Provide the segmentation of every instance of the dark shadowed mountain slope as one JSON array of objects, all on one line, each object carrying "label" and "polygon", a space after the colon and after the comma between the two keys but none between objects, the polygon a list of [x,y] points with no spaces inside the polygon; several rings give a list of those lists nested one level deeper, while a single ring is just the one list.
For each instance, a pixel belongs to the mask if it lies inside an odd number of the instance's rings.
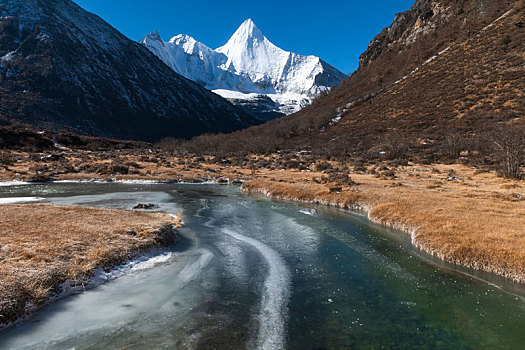
[{"label": "dark shadowed mountain slope", "polygon": [[128,39],[98,17],[85,11],[69,0],[0,0],[0,114],[5,119],[10,119],[53,130],[64,129],[79,133],[99,136],[152,141],[168,136],[189,137],[207,132],[229,132],[255,124],[255,120],[223,99],[175,73],[143,46]]},{"label": "dark shadowed mountain slope", "polygon": [[[277,139],[271,146],[275,148],[287,147],[338,152],[366,150],[381,144],[383,138],[395,133],[420,145],[439,144],[449,132],[454,132],[470,138],[503,126],[525,124],[525,7],[523,1],[489,0],[418,0],[408,12],[397,15],[391,27],[384,30],[372,41],[368,49],[361,57],[359,69],[337,88],[296,114],[234,134],[231,138],[251,140],[255,148],[271,145],[263,139]],[[227,141],[220,139],[221,145]]]}]

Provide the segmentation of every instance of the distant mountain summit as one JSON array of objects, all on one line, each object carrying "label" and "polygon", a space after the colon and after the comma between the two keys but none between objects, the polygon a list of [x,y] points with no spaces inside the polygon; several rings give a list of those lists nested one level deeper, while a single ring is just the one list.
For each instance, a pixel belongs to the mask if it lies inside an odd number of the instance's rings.
[{"label": "distant mountain summit", "polygon": [[[70,0],[0,0],[0,120],[14,120],[53,130],[66,130],[89,135],[151,141],[169,136],[186,138],[208,132],[229,132],[252,125],[258,121],[222,98],[176,73],[143,46],[127,38],[98,17],[85,11]],[[187,41],[187,48],[190,53],[191,43]],[[196,44],[192,50],[202,50]],[[184,38],[180,38],[179,44],[183,45]]]},{"label": "distant mountain summit", "polygon": [[257,27],[252,20],[248,18],[237,30],[224,46],[214,50],[186,35],[177,35],[168,42],[163,41],[156,31],[142,38],[141,43],[147,47],[176,72],[196,82],[241,106],[264,119],[271,119],[268,115],[282,115],[296,112],[308,104],[320,94],[340,84],[347,76],[316,56],[305,56],[282,50],[269,41]]}]

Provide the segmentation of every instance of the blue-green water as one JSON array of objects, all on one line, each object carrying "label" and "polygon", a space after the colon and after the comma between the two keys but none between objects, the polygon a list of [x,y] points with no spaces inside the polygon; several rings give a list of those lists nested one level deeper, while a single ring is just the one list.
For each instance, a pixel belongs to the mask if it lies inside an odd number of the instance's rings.
[{"label": "blue-green water", "polygon": [[181,210],[186,224],[182,231],[185,238],[178,246],[160,253],[128,270],[124,275],[94,289],[62,299],[46,307],[26,321],[0,332],[0,348],[47,349],[90,349],[113,348],[140,349],[164,348],[197,349],[390,349],[520,349],[525,347],[525,301],[521,287],[497,278],[480,275],[491,280],[490,284],[461,274],[446,265],[426,262],[429,258],[413,249],[404,235],[369,223],[364,217],[332,209],[317,207],[306,208],[244,195],[236,187],[203,185],[48,184],[0,188],[1,197],[42,197],[48,202],[64,205],[85,205],[128,209],[140,202],[160,203],[161,211],[175,213]]}]

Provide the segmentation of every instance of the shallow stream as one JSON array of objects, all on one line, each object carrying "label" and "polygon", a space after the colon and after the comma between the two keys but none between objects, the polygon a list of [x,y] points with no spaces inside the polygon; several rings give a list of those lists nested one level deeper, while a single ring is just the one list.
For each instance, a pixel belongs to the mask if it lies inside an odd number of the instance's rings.
[{"label": "shallow stream", "polygon": [[63,205],[80,205],[129,209],[138,203],[157,203],[161,211],[171,213],[182,211],[185,225],[181,232],[184,238],[179,244],[135,265],[122,276],[100,286],[52,303],[27,320],[0,332],[0,349],[151,349],[155,348],[184,349],[366,349],[397,348],[437,349],[516,349],[525,347],[525,293],[523,288],[507,281],[483,274],[467,276],[411,248],[407,235],[369,223],[365,216],[323,207],[304,207],[245,195],[236,187],[212,185],[181,185],[61,183],[55,184],[0,187],[0,197],[21,197]]}]

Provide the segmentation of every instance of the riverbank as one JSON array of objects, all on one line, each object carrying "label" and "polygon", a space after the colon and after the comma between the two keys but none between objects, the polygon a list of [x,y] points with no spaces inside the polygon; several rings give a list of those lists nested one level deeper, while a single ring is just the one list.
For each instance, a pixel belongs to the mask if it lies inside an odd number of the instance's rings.
[{"label": "riverbank", "polygon": [[485,174],[476,181],[470,176],[466,168],[460,170],[461,178],[456,178],[437,184],[432,178],[410,180],[404,176],[410,174],[400,172],[396,180],[387,182],[365,175],[355,177],[358,184],[354,186],[341,186],[335,191],[323,185],[310,182],[306,183],[294,183],[284,180],[252,180],[243,185],[243,191],[262,195],[275,199],[325,205],[349,209],[366,211],[371,221],[400,230],[411,235],[412,244],[425,252],[451,263],[499,275],[525,284],[525,203],[522,196],[516,192],[524,189],[520,184],[501,180],[490,174]]},{"label": "riverbank", "polygon": [[176,229],[182,225],[181,217],[173,218],[164,214],[121,210],[78,207],[65,207],[37,204],[12,204],[0,206],[0,327],[14,321],[47,303],[51,297],[66,293],[71,289],[80,286],[84,286],[99,268],[108,270],[156,247],[164,247],[174,244],[177,239]]},{"label": "riverbank", "polygon": [[189,157],[181,158],[158,152],[142,154],[131,151],[114,152],[110,155],[86,151],[69,151],[60,153],[31,155],[18,152],[9,152],[10,164],[0,171],[0,180],[75,180],[144,181],[237,183],[248,181],[243,187],[246,191],[267,195],[273,198],[329,205],[367,211],[371,220],[409,233],[415,246],[446,261],[503,276],[521,283],[525,282],[525,182],[501,178],[488,168],[456,164],[435,164],[427,165],[378,160],[359,164],[317,160],[306,153],[289,154],[255,155],[243,158]]}]

